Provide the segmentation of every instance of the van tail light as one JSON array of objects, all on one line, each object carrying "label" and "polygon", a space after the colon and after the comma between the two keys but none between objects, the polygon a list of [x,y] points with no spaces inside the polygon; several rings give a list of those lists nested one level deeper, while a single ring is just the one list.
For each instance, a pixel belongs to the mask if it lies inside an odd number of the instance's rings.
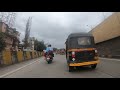
[{"label": "van tail light", "polygon": [[95,48],[95,55],[94,59],[97,60],[98,58],[98,52]]},{"label": "van tail light", "polygon": [[75,58],[75,52],[72,52],[72,58]]},{"label": "van tail light", "polygon": [[98,52],[99,51],[95,50],[95,56],[98,56]]},{"label": "van tail light", "polygon": [[95,49],[95,53],[98,53],[97,49],[96,51]]}]

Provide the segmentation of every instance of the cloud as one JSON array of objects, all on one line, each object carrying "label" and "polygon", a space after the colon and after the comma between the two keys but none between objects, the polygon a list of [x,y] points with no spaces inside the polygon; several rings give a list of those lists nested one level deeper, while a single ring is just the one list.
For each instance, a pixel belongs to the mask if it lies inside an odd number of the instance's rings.
[{"label": "cloud", "polygon": [[[30,36],[33,36],[39,40],[43,40],[46,42],[44,43],[48,43],[52,44],[53,47],[62,48],[66,47],[65,46],[64,43],[68,35],[73,32],[87,32],[91,30],[91,26],[94,27],[102,21],[103,21],[103,13],[101,12],[18,12],[16,22],[16,26],[17,30],[21,33],[20,39],[23,39],[24,37],[26,25],[27,20],[29,16],[31,16],[33,17],[32,22],[30,34]],[[105,12],[104,15],[106,17],[107,17],[112,13],[110,12]]]}]

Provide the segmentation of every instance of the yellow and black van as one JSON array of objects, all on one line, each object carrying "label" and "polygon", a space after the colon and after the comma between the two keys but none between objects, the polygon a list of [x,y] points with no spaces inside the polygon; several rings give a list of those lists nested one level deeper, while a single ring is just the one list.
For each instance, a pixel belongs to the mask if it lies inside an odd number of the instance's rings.
[{"label": "yellow and black van", "polygon": [[91,68],[95,69],[97,65],[99,62],[97,49],[95,47],[94,38],[92,34],[86,33],[73,33],[69,35],[65,43],[66,45],[66,59],[69,67],[69,71],[70,73],[73,69],[74,71],[74,67],[83,66],[91,66]]}]

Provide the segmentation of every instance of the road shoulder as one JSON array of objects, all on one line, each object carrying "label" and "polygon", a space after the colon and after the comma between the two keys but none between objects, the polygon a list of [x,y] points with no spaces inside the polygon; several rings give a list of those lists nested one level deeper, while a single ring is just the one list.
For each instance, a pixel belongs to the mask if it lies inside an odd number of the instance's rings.
[{"label": "road shoulder", "polygon": [[120,59],[116,59],[110,58],[105,58],[99,57],[100,59],[105,60],[116,61],[120,61]]},{"label": "road shoulder", "polygon": [[39,58],[34,59],[27,61],[23,62],[14,64],[9,66],[3,67],[0,68],[0,78],[1,78],[5,75],[7,75],[17,71],[21,69],[26,67],[26,66],[30,65],[35,62],[39,60],[41,58],[43,57],[41,57]]}]

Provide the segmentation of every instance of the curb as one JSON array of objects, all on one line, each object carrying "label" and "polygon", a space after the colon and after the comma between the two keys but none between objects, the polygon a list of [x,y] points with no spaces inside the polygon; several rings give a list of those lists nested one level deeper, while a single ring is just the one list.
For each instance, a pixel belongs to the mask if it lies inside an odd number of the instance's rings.
[{"label": "curb", "polygon": [[109,60],[116,61],[120,61],[120,59],[110,58],[105,58],[99,57],[100,59]]}]

